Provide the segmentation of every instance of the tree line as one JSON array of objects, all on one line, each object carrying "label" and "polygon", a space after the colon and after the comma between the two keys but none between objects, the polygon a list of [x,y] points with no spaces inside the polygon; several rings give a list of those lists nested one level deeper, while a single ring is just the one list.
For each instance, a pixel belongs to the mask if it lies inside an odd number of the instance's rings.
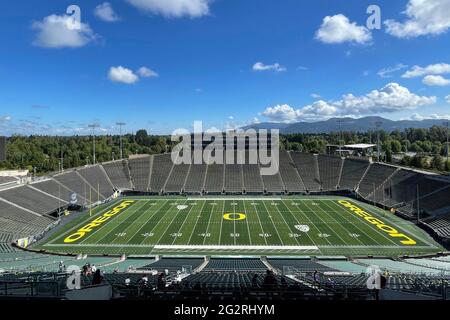
[{"label": "tree line", "polygon": [[[280,136],[280,149],[325,154],[332,150],[326,146],[333,145],[337,146],[360,143],[376,144],[379,136],[381,149],[381,160],[389,163],[393,162],[422,169],[428,169],[443,172],[450,172],[450,163],[447,159],[447,128],[436,126],[427,129],[416,129],[398,130],[391,132],[380,131],[360,132],[334,132],[327,134],[288,134]],[[7,139],[7,160],[0,163],[0,170],[9,169],[26,169],[37,174],[43,174],[60,170],[62,162],[63,169],[92,164],[93,160],[93,136],[66,136],[62,137],[50,136],[25,136],[15,135]],[[146,130],[140,130],[133,134],[127,134],[122,137],[123,151],[123,157],[126,158],[134,154],[159,154],[171,151],[174,145],[169,136],[163,136],[149,135]],[[120,159],[120,137],[116,135],[95,136],[96,162],[105,162]],[[365,153],[361,156],[370,156]]]}]

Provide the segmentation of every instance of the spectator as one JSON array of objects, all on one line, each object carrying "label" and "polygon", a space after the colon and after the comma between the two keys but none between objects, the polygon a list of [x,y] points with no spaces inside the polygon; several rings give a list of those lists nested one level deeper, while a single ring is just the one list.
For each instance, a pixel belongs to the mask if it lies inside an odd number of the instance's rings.
[{"label": "spectator", "polygon": [[316,269],[313,274],[313,281],[315,286],[318,286],[320,282],[320,275],[318,271]]},{"label": "spectator", "polygon": [[100,269],[96,269],[96,270],[93,277],[92,284],[93,285],[98,285],[102,283],[103,281],[103,275],[101,273]]},{"label": "spectator", "polygon": [[258,286],[258,274],[254,274],[252,278],[252,286],[253,288],[257,288]]},{"label": "spectator", "polygon": [[160,273],[158,277],[157,284],[158,289],[160,289],[160,290],[165,288],[166,284],[165,273]]},{"label": "spectator", "polygon": [[271,290],[275,289],[278,284],[277,280],[273,273],[273,271],[269,270],[267,270],[265,278],[263,283],[265,288]]}]

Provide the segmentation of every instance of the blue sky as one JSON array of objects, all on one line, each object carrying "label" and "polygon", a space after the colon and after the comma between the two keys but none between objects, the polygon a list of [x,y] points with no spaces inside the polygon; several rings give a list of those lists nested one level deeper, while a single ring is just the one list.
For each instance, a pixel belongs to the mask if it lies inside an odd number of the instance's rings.
[{"label": "blue sky", "polygon": [[[203,120],[205,129],[213,126],[221,129],[261,121],[315,121],[337,116],[353,116],[378,115],[393,119],[447,118],[450,113],[450,41],[450,15],[450,5],[448,0],[347,1],[251,0],[125,0],[93,1],[72,0],[22,1],[0,2],[0,36],[3,40],[0,49],[0,134],[83,134],[88,132],[87,123],[100,123],[102,133],[117,133],[116,121],[127,122],[126,132],[144,128],[153,133],[169,133],[176,128],[190,128],[194,120]],[[366,8],[372,4],[381,7],[381,30],[368,30]],[[71,19],[65,9],[74,3],[81,9],[81,24],[79,29],[68,29],[65,23]]]}]

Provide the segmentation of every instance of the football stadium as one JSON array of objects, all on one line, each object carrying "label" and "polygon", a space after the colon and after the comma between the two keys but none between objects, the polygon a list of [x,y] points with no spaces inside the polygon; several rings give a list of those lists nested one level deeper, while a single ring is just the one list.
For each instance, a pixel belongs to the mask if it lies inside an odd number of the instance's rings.
[{"label": "football stadium", "polygon": [[167,311],[171,319],[223,315],[279,316],[291,308],[301,315],[299,301],[336,301],[346,309],[346,301],[450,300],[450,34],[450,0],[380,0],[373,4],[366,1],[182,0],[38,1],[2,1],[0,8],[0,37],[5,41],[0,54],[0,302],[102,300],[115,305],[140,301],[153,317],[153,310]]},{"label": "football stadium", "polygon": [[[147,155],[72,169],[22,184],[4,181],[0,194],[2,221],[2,281],[8,280],[4,294],[29,294],[25,288],[16,289],[17,281],[32,278],[47,284],[40,294],[63,294],[65,290],[59,287],[68,276],[64,267],[92,264],[104,271],[109,283],[128,294],[144,275],[155,274],[149,282],[157,286],[159,273],[165,273],[165,282],[180,291],[199,283],[213,292],[234,291],[244,286],[252,287],[252,277],[256,274],[262,282],[268,269],[278,278],[295,287],[295,298],[313,295],[324,298],[337,295],[340,290],[353,290],[358,299],[371,291],[367,288],[368,270],[375,265],[389,274],[387,286],[394,290],[442,296],[442,286],[433,287],[427,282],[446,281],[450,271],[445,247],[449,226],[445,217],[436,217],[438,212],[448,212],[450,183],[447,177],[384,164],[367,159],[296,152],[280,151],[278,174],[270,176],[262,175],[259,165],[235,164],[173,164],[171,154]],[[315,287],[315,273],[321,273],[320,285]],[[84,277],[85,284],[90,284],[89,276]],[[156,296],[167,294],[151,292]]]}]

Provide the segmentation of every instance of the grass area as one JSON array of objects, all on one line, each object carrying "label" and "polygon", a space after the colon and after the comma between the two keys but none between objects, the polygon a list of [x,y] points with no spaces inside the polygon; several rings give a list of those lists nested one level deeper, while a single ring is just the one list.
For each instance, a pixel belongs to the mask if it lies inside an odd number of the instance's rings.
[{"label": "grass area", "polygon": [[426,233],[409,222],[395,216],[389,212],[352,199],[325,196],[305,198],[147,198],[141,197],[123,198],[96,209],[91,215],[87,212],[44,241],[36,244],[35,248],[56,252],[100,254],[154,255],[159,254],[184,255],[307,255],[394,255],[431,253],[443,250]]}]

